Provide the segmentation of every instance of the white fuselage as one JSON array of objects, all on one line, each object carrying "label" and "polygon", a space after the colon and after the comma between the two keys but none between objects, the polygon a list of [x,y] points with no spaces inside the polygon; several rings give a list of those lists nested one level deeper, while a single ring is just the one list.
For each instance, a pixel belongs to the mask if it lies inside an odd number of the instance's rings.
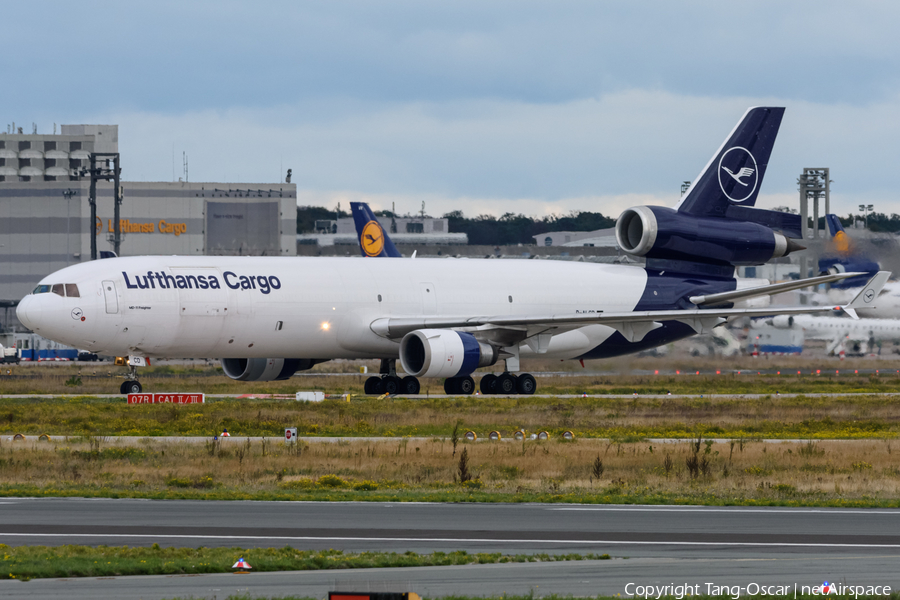
[{"label": "white fuselage", "polygon": [[846,339],[858,341],[900,341],[900,320],[894,319],[875,319],[869,318],[856,320],[842,317],[822,317],[807,315],[798,315],[793,318],[794,327],[803,329],[805,339],[817,339],[831,341]]},{"label": "white fuselage", "polygon": [[[23,323],[45,337],[79,348],[117,356],[240,358],[396,358],[399,343],[372,332],[371,322],[383,317],[509,315],[634,310],[647,284],[646,271],[636,267],[571,262],[510,260],[420,259],[388,260],[347,258],[225,257],[152,256],[101,260],[71,266],[46,277],[40,284],[75,284],[78,297],[61,296],[50,291],[24,297],[17,312]],[[553,336],[545,357],[574,358],[599,345],[616,330],[604,325],[588,325]]]}]

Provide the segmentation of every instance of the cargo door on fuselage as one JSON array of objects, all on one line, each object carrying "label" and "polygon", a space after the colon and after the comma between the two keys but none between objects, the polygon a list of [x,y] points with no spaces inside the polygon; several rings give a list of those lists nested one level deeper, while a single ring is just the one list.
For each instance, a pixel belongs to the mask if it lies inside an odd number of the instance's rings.
[{"label": "cargo door on fuselage", "polygon": [[179,316],[180,337],[184,339],[202,339],[209,342],[211,347],[218,343],[228,312],[228,290],[224,289],[222,277],[218,269],[210,267],[174,267],[169,269],[176,282],[179,304],[178,308]]}]

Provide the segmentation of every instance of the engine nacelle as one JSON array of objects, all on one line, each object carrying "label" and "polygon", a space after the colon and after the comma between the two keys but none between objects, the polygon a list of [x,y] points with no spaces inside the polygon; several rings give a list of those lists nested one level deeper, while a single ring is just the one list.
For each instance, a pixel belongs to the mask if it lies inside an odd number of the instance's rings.
[{"label": "engine nacelle", "polygon": [[469,375],[478,368],[495,364],[499,355],[497,348],[479,341],[471,334],[449,330],[431,329],[421,329],[406,334],[400,342],[400,361],[405,372],[417,377],[453,377]]},{"label": "engine nacelle", "polygon": [[789,329],[793,327],[794,321],[794,317],[787,315],[780,315],[773,317],[770,321],[771,325],[777,328],[782,329]]},{"label": "engine nacelle", "polygon": [[265,381],[282,380],[290,378],[295,372],[310,369],[320,361],[312,359],[283,359],[247,358],[227,358],[221,360],[224,373],[232,379],[242,381]]},{"label": "engine nacelle", "polygon": [[625,210],[616,222],[616,238],[620,247],[628,253],[649,258],[701,262],[722,265],[758,265],[802,248],[790,239],[761,224],[727,218],[703,217],[682,213],[670,208],[655,206],[641,206]]}]

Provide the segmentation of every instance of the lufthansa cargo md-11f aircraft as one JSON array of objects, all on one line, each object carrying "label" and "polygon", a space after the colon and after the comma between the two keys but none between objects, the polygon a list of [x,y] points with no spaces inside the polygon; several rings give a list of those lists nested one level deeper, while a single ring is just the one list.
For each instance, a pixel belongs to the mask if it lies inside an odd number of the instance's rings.
[{"label": "lufthansa cargo md-11f aircraft", "polygon": [[[784,108],[752,108],[743,117],[675,209],[648,205],[627,210],[617,220],[616,237],[623,250],[646,258],[646,267],[533,260],[510,261],[443,259],[368,260],[355,258],[151,256],[115,258],[73,265],[48,276],[17,307],[20,322],[45,337],[93,352],[129,357],[131,370],[120,390],[125,394],[142,391],[134,367],[153,357],[220,357],[225,375],[244,382],[284,379],[329,359],[382,359],[382,375],[366,381],[367,393],[418,393],[420,377],[444,378],[446,392],[468,394],[475,390],[474,371],[504,360],[505,373],[484,375],[479,385],[485,393],[534,393],[535,378],[520,371],[520,359],[537,356],[562,359],[597,359],[632,353],[707,331],[733,317],[817,312],[833,307],[768,307],[768,295],[855,275],[845,273],[780,284],[735,278],[735,265],[758,265],[801,248],[790,239],[800,236],[799,216],[754,208]],[[889,273],[878,273],[844,309],[849,313],[872,302]],[[401,380],[394,369],[398,357],[406,374]]]}]

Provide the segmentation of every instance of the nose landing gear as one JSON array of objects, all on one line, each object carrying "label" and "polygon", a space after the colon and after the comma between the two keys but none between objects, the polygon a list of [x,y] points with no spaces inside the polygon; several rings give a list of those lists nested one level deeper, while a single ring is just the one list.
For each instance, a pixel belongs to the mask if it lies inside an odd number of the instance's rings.
[{"label": "nose landing gear", "polygon": [[120,393],[124,395],[131,394],[137,394],[142,392],[142,386],[139,381],[135,380],[126,380],[121,384],[120,389]]},{"label": "nose landing gear", "polygon": [[132,363],[132,360],[124,358],[117,357],[115,363],[117,365],[126,365],[129,367],[129,371],[125,376],[126,380],[120,385],[120,393],[124,395],[131,394],[137,394],[142,392],[142,386],[138,380],[137,373],[137,365]]}]

